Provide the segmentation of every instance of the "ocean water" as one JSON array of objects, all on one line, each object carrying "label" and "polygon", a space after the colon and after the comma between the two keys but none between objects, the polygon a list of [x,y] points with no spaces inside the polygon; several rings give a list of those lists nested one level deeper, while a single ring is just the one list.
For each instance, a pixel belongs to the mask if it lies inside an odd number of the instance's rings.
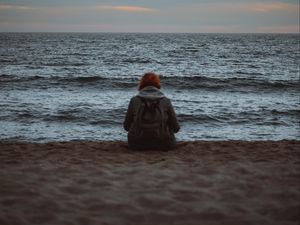
[{"label": "ocean water", "polygon": [[265,140],[300,139],[300,130],[299,35],[293,34],[144,34],[122,33],[0,33],[0,139],[36,141],[40,142],[81,139],[90,140],[126,140],[126,133],[123,129],[122,125],[130,98],[137,93],[137,84],[142,74],[149,71],[159,73],[162,83],[162,90],[172,101],[182,129],[177,135],[177,140]]}]

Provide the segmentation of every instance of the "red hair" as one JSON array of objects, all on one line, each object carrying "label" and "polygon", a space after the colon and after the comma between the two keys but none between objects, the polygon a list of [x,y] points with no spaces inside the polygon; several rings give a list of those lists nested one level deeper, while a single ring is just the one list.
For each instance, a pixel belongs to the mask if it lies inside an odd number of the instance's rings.
[{"label": "red hair", "polygon": [[142,77],[139,84],[138,90],[140,90],[147,86],[153,86],[159,89],[160,89],[161,85],[160,83],[160,79],[158,75],[152,72],[148,72],[150,73],[145,73]]}]

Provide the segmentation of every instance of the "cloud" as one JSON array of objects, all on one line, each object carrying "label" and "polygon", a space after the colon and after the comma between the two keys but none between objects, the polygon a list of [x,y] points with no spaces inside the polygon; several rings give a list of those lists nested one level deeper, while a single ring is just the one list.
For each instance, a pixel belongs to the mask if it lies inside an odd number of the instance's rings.
[{"label": "cloud", "polygon": [[298,12],[299,8],[299,4],[287,3],[282,3],[276,2],[278,3],[271,2],[259,3],[261,2],[243,3],[224,3],[211,2],[213,3],[205,2],[207,3],[202,3],[187,5],[182,5],[177,7],[177,11],[190,12],[215,13],[265,13],[282,12],[293,13]]},{"label": "cloud", "polygon": [[239,2],[229,4],[213,2],[198,3],[187,5],[183,4],[168,8],[163,11],[161,11],[163,15],[159,20],[171,24],[184,25],[188,26],[192,25],[207,26],[218,25],[243,27],[248,26],[285,26],[298,23],[299,17],[298,4],[289,3],[259,2],[245,2],[237,3]]},{"label": "cloud", "polygon": [[19,5],[4,4],[0,4],[0,10],[31,10],[35,8],[31,7]]},{"label": "cloud", "polygon": [[116,6],[106,6],[108,5],[102,6],[100,6],[102,5],[94,7],[98,10],[107,10],[118,11],[135,12],[153,12],[157,11],[156,9],[143,7],[137,6],[128,6],[124,5]]},{"label": "cloud", "polygon": [[[248,5],[249,9],[249,11],[260,12],[265,13],[278,12],[282,11],[289,12],[297,12],[298,10],[298,9],[297,5],[288,3],[257,3],[255,4],[250,4]],[[244,9],[247,10],[247,9],[248,8]]]}]

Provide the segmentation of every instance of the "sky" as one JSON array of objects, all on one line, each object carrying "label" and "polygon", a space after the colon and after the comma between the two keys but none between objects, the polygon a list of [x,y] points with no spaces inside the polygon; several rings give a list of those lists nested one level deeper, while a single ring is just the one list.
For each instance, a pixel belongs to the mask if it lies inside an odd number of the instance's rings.
[{"label": "sky", "polygon": [[299,33],[299,0],[194,0],[81,0],[16,0],[6,1],[0,0],[0,32],[160,32],[203,33]]}]

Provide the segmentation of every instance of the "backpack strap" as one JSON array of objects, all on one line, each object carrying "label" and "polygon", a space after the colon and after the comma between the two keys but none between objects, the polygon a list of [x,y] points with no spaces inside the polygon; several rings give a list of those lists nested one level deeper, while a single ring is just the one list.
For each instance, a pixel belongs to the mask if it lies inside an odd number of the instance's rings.
[{"label": "backpack strap", "polygon": [[162,98],[160,98],[158,104],[158,108],[161,115],[161,127],[163,131],[165,129],[165,125],[164,120],[165,120],[163,110],[161,105],[160,102]]}]

